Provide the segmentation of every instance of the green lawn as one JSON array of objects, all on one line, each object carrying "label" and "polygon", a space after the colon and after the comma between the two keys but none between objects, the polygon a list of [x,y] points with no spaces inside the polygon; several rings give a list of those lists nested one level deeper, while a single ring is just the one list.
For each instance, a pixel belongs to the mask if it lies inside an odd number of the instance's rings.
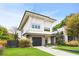
[{"label": "green lawn", "polygon": [[35,48],[5,48],[3,55],[4,56],[52,56],[52,55],[48,53]]},{"label": "green lawn", "polygon": [[79,47],[75,47],[65,46],[57,46],[55,49],[66,51],[72,53],[79,55]]}]

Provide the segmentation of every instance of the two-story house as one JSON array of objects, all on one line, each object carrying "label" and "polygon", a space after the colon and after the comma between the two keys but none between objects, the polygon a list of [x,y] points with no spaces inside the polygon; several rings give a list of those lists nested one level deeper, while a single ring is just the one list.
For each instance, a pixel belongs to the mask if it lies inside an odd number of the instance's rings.
[{"label": "two-story house", "polygon": [[29,38],[29,39],[32,43],[33,46],[43,46],[47,44],[54,44],[55,43],[55,39],[52,38],[52,27],[53,23],[55,20],[47,16],[46,16],[36,13],[28,11],[25,11],[25,12],[22,19],[20,24],[18,28],[19,31],[22,31],[18,33],[23,36],[24,36],[28,38]]}]

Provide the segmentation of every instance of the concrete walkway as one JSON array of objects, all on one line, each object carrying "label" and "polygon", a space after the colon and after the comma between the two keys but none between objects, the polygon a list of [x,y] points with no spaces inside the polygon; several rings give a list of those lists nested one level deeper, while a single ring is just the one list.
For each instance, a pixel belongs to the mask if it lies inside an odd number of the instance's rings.
[{"label": "concrete walkway", "polygon": [[41,50],[47,52],[56,56],[78,56],[78,55],[67,52],[59,50],[57,50],[47,47],[42,46],[38,47],[34,47]]}]

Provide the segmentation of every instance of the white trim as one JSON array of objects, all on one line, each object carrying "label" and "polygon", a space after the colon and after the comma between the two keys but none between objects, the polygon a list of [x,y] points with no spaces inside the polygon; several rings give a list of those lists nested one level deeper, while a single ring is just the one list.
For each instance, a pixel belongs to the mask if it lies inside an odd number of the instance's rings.
[{"label": "white trim", "polygon": [[48,40],[48,44],[52,43],[51,42],[51,37],[47,37],[49,38],[46,40]]}]

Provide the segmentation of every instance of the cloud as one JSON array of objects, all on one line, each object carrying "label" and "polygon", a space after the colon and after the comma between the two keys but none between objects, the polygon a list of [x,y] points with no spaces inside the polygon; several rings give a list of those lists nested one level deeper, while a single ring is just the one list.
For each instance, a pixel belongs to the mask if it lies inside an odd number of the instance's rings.
[{"label": "cloud", "polygon": [[60,10],[50,10],[46,12],[46,10],[44,13],[50,16],[53,15],[58,14],[56,13],[60,12]]},{"label": "cloud", "polygon": [[61,20],[57,21],[55,21],[52,26],[53,27],[61,22]]},{"label": "cloud", "polygon": [[54,15],[60,12],[60,10],[56,10],[48,12],[50,16],[53,15]]},{"label": "cloud", "polygon": [[0,8],[0,14],[3,14],[9,16],[17,17],[21,17],[21,14],[18,14],[18,12],[14,12],[8,11],[3,9],[2,11]]},{"label": "cloud", "polygon": [[63,14],[62,16],[60,15],[61,11],[62,10],[52,10],[54,11],[49,11],[45,13],[44,14],[52,18],[57,20],[58,22],[64,19],[65,16]]},{"label": "cloud", "polygon": [[61,10],[48,10],[50,11],[46,11],[42,12],[43,14],[55,19],[58,19],[60,17],[56,18],[58,17],[56,15],[61,12],[59,11]]},{"label": "cloud", "polygon": [[23,14],[21,13],[10,11],[2,9],[0,9],[0,25],[5,26],[5,27],[10,28],[12,26],[18,26],[19,23],[22,18]]}]

